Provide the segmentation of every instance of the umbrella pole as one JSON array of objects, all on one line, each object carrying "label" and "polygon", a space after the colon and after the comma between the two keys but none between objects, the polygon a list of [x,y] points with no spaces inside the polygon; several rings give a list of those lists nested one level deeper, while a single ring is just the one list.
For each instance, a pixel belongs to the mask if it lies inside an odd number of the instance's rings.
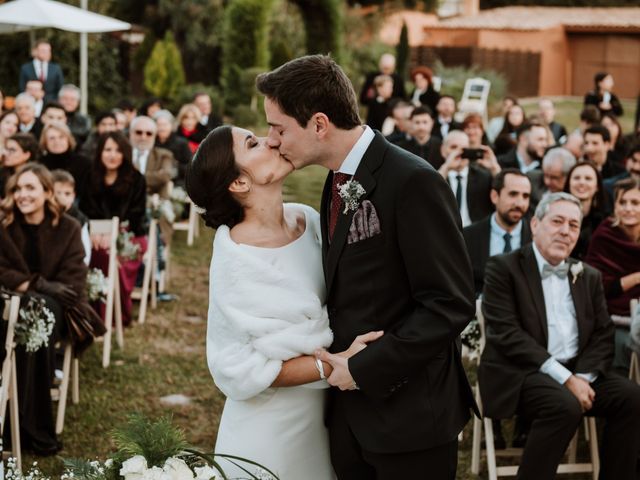
[{"label": "umbrella pole", "polygon": [[[80,111],[83,115],[87,115],[88,107],[88,35],[85,31],[80,34],[80,80],[81,98]],[[81,9],[88,10],[88,0],[81,0]]]}]

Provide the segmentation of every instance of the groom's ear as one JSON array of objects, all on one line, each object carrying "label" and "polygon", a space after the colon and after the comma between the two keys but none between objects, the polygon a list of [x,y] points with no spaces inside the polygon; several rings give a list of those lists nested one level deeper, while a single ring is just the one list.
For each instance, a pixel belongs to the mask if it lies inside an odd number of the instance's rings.
[{"label": "groom's ear", "polygon": [[237,178],[229,185],[228,189],[231,193],[240,194],[248,193],[250,190],[250,184],[249,180],[247,176],[242,174]]},{"label": "groom's ear", "polygon": [[319,112],[314,114],[312,118],[313,126],[315,133],[321,137],[323,137],[327,134],[329,127],[330,121],[326,114]]}]

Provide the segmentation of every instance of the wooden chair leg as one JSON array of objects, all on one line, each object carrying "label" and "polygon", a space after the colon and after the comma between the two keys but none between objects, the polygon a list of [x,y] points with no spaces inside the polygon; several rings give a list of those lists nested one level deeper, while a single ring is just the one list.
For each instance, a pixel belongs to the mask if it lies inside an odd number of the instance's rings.
[{"label": "wooden chair leg", "polygon": [[72,400],[73,404],[78,404],[79,402],[79,359],[75,357],[72,361]]},{"label": "wooden chair leg", "polygon": [[152,257],[153,253],[149,250],[147,252],[147,260],[144,264],[144,271],[141,295],[140,300],[139,312],[138,319],[138,323],[143,324],[145,323],[146,317],[147,307],[149,295],[150,285],[152,277],[151,272],[153,268],[153,264]]},{"label": "wooden chair leg", "polygon": [[21,470],[22,466],[19,419],[19,412],[17,388],[17,374],[16,370],[15,355],[12,359],[11,377],[10,381],[11,383],[10,387],[11,393],[9,399],[9,404],[11,424],[12,456],[16,458],[16,465],[19,470]]},{"label": "wooden chair leg", "polygon": [[123,323],[122,316],[121,295],[119,278],[120,277],[116,276],[115,289],[114,302],[115,300],[115,312],[116,334],[116,341],[121,350],[124,347]]},{"label": "wooden chair leg", "polygon": [[[483,420],[474,415],[473,416],[472,456],[471,459],[471,471],[474,475],[478,475],[480,471],[481,448]],[[477,405],[481,408],[481,401],[479,393],[479,386],[475,385],[474,392]]]},{"label": "wooden chair leg", "polygon": [[578,429],[571,440],[568,449],[568,463],[572,464],[576,463],[577,453],[578,439],[579,427]]},{"label": "wooden chair leg", "polygon": [[497,480],[497,468],[495,451],[493,435],[493,429],[492,420],[486,417],[483,419],[485,438],[486,454],[489,478],[489,480]]},{"label": "wooden chair leg", "polygon": [[596,426],[596,422],[595,418],[589,417],[588,420],[589,439],[589,445],[591,458],[591,462],[593,467],[593,480],[597,480],[599,476],[600,462],[599,458],[598,439]]},{"label": "wooden chair leg", "polygon": [[63,377],[59,389],[59,396],[56,421],[56,434],[61,434],[64,428],[64,421],[66,410],[66,405],[71,373],[72,349],[70,342],[65,347],[63,365]]}]

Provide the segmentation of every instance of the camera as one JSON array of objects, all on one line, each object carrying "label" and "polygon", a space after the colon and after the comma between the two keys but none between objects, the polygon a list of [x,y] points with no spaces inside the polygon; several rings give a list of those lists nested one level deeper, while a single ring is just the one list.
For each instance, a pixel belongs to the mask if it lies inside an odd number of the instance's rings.
[{"label": "camera", "polygon": [[476,161],[483,158],[484,154],[484,150],[477,148],[463,148],[461,156],[461,158],[465,158],[472,162]]}]

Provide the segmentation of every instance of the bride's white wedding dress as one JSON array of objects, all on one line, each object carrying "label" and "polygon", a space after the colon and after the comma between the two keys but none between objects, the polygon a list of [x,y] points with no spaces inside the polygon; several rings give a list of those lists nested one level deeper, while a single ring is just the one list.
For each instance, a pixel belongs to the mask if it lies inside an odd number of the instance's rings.
[{"label": "bride's white wedding dress", "polygon": [[[216,385],[227,397],[221,420],[215,449],[217,453],[241,456],[266,466],[284,480],[330,480],[334,478],[329,455],[328,433],[323,422],[326,381],[295,387],[274,388],[270,386],[278,375],[283,361],[305,354],[312,354],[317,347],[328,347],[333,339],[324,305],[326,296],[321,255],[321,238],[318,212],[309,207],[297,204],[285,204],[285,211],[303,211],[306,219],[306,229],[300,238],[280,248],[261,248],[236,243],[230,238],[228,227],[222,226],[216,232],[210,275],[210,300],[207,339],[207,354],[208,364]],[[221,459],[221,464],[230,478],[247,477],[247,473]]]}]

